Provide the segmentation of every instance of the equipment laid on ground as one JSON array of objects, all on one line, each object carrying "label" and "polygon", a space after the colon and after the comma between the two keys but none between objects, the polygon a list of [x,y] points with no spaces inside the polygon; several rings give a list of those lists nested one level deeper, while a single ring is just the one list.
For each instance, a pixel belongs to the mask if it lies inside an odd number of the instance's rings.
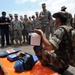
[{"label": "equipment laid on ground", "polygon": [[[34,57],[30,54],[27,53],[23,54],[25,53],[20,53],[20,57],[19,60],[16,61],[14,67],[15,71],[19,72],[23,72],[25,70],[31,70],[38,59],[37,57]],[[22,56],[22,57],[21,58],[21,56]]]},{"label": "equipment laid on ground", "polygon": [[0,53],[0,57],[5,57],[10,54],[16,53],[20,51],[22,51],[17,48],[12,48],[14,49],[5,50],[1,52]]}]

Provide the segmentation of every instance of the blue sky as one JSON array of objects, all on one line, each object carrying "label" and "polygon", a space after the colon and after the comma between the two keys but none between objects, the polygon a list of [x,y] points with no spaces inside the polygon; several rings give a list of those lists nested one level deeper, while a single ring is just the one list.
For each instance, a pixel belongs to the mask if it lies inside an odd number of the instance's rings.
[{"label": "blue sky", "polygon": [[[14,13],[16,13],[20,16],[21,14],[22,16],[26,14],[29,16],[30,16],[34,15],[37,10],[38,12],[42,11],[41,5],[42,3],[46,3],[47,8],[51,13],[52,14],[56,12],[60,11],[61,7],[62,6],[66,6],[67,8],[66,12],[67,11],[70,12],[70,14],[71,12],[74,17],[75,9],[75,0],[0,0],[0,14],[2,11],[6,11],[8,17],[8,13],[9,15],[10,13],[14,15]],[[1,17],[1,13],[0,15]]]}]

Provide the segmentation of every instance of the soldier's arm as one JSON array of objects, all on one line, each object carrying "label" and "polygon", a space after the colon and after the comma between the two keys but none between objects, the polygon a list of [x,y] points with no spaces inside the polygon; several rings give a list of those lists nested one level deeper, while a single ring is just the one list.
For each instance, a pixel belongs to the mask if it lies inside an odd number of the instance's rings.
[{"label": "soldier's arm", "polygon": [[53,50],[58,49],[59,45],[59,43],[60,43],[62,38],[64,34],[64,30],[62,29],[55,30],[57,31],[53,34],[55,35],[50,39],[50,41],[47,40],[43,33],[40,29],[35,29],[35,32],[39,34],[40,36],[41,34],[42,40],[42,41],[47,51],[48,50]]},{"label": "soldier's arm", "polygon": [[13,31],[13,28],[14,24],[12,20],[11,25],[11,31]]},{"label": "soldier's arm", "polygon": [[51,12],[48,13],[49,25],[52,20]]},{"label": "soldier's arm", "polygon": [[48,50],[53,50],[55,48],[46,38],[43,33],[40,29],[35,29],[35,32],[40,35],[41,35],[42,41],[47,51]]},{"label": "soldier's arm", "polygon": [[39,20],[42,20],[44,17],[44,15],[42,15],[42,11],[39,15]]},{"label": "soldier's arm", "polygon": [[20,25],[22,31],[23,29],[23,25],[21,21],[20,20]]}]

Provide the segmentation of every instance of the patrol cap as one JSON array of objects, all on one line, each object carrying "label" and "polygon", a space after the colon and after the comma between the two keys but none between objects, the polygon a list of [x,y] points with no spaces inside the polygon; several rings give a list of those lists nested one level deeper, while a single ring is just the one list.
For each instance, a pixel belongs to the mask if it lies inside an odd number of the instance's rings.
[{"label": "patrol cap", "polygon": [[43,2],[42,7],[46,7],[46,4],[44,3]]},{"label": "patrol cap", "polygon": [[18,14],[14,14],[14,16],[18,16]]},{"label": "patrol cap", "polygon": [[20,19],[23,19],[23,16],[21,14]]},{"label": "patrol cap", "polygon": [[27,17],[27,15],[24,15],[24,17]]},{"label": "patrol cap", "polygon": [[20,18],[23,18],[23,16],[20,16]]},{"label": "patrol cap", "polygon": [[64,6],[63,6],[62,5],[61,10],[64,10],[68,8]]},{"label": "patrol cap", "polygon": [[38,12],[34,12],[37,14],[38,14]]},{"label": "patrol cap", "polygon": [[12,17],[12,14],[9,14],[10,17]]},{"label": "patrol cap", "polygon": [[58,13],[54,13],[53,16],[55,18],[59,18],[64,21],[66,22],[67,20],[67,18],[64,13],[60,12],[56,12]]}]

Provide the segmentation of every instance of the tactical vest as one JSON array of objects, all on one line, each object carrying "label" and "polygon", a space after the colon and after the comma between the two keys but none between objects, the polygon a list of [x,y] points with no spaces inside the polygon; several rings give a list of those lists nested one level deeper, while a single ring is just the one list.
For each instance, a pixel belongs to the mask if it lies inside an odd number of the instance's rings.
[{"label": "tactical vest", "polygon": [[[64,35],[60,44],[59,44],[59,47],[58,50],[55,51],[56,54],[59,56],[59,58],[63,59],[64,61],[66,61],[66,63],[69,63],[72,58],[75,63],[75,59],[73,58],[75,53],[74,53],[74,47],[75,47],[75,45],[73,45],[73,43],[72,43],[73,41],[72,40],[74,39],[74,36],[73,35],[75,35],[75,33],[73,34],[73,31],[74,31],[73,28],[71,26],[70,27],[69,26],[67,27],[67,26],[59,26],[64,29],[64,31],[65,32]],[[73,31],[72,31],[73,30]]]}]

